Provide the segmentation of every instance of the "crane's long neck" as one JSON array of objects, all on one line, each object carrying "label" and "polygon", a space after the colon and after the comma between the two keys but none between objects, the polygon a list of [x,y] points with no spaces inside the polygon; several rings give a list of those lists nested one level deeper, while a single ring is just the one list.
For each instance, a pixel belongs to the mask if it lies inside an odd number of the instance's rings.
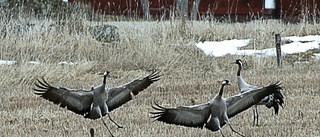
[{"label": "crane's long neck", "polygon": [[222,84],[218,95],[221,97],[222,97],[223,91],[225,85],[223,84]]},{"label": "crane's long neck", "polygon": [[[109,94],[105,91],[107,91],[106,88],[106,83],[108,74],[106,72],[103,77],[103,83],[100,85],[96,87],[92,88],[94,95],[95,93],[94,100],[95,100],[99,102],[99,99],[103,98],[107,98],[107,94]],[[96,104],[100,104],[98,103],[93,103]],[[106,93],[106,97],[102,97],[105,96]]]},{"label": "crane's long neck", "polygon": [[96,92],[100,94],[104,92],[105,92],[107,78],[108,74],[106,72],[103,77],[103,81],[102,85],[100,85],[94,88],[96,90],[94,91],[98,91]]},{"label": "crane's long neck", "polygon": [[242,64],[241,63],[236,65],[238,65],[238,67],[237,76],[241,76]]},{"label": "crane's long neck", "polygon": [[238,69],[237,76],[238,86],[241,92],[242,92],[247,89],[248,86],[251,86],[242,78],[241,74],[242,66],[242,62],[238,63]]},{"label": "crane's long neck", "polygon": [[107,75],[106,74],[104,75],[103,84],[106,85]]}]

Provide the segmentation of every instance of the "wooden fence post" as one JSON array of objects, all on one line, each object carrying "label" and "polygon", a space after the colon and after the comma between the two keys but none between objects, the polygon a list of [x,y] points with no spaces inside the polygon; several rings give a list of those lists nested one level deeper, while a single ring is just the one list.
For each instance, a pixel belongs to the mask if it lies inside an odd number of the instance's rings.
[{"label": "wooden fence post", "polygon": [[276,47],[277,61],[278,67],[281,67],[282,66],[281,57],[281,38],[280,34],[275,34],[275,39]]}]

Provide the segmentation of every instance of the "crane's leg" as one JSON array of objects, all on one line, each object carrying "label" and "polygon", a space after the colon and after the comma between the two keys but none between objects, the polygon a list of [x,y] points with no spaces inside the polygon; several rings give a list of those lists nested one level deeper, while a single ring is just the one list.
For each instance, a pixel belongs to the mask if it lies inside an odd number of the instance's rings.
[{"label": "crane's leg", "polygon": [[[220,132],[222,136],[222,137],[226,137],[225,136],[223,133],[221,128],[219,119],[216,117],[212,118],[207,124],[208,124],[213,127],[210,127],[214,129],[218,128],[218,129]],[[227,117],[228,116],[224,117],[227,118]],[[211,118],[211,115],[210,116]]]},{"label": "crane's leg", "polygon": [[257,127],[259,122],[258,121],[259,117],[257,104],[255,107],[256,113],[256,125]]},{"label": "crane's leg", "polygon": [[103,122],[103,123],[107,129],[109,133],[110,133],[112,137],[114,137],[114,136],[109,128],[105,122],[102,117],[100,117]]},{"label": "crane's leg", "polygon": [[251,126],[255,126],[255,116],[256,118],[255,111],[255,106],[252,107],[253,113],[253,125]]},{"label": "crane's leg", "polygon": [[259,118],[258,114],[257,105],[255,105],[252,107],[253,111],[253,126],[257,125],[258,127],[258,116]]},{"label": "crane's leg", "polygon": [[225,137],[221,129],[221,127],[219,130],[222,136],[223,137]]},{"label": "crane's leg", "polygon": [[257,105],[255,105],[251,108],[253,108],[253,116],[254,114],[253,120],[254,118],[253,122],[253,126],[258,126],[258,117],[259,119],[258,109]]},{"label": "crane's leg", "polygon": [[116,126],[117,124],[118,128],[122,128],[124,127],[120,125],[115,122],[111,117],[109,113],[107,113],[108,116],[111,122],[112,121]]},{"label": "crane's leg", "polygon": [[243,137],[245,136],[239,133],[240,132],[235,131],[228,120],[226,120],[227,125],[228,124],[232,131]]}]

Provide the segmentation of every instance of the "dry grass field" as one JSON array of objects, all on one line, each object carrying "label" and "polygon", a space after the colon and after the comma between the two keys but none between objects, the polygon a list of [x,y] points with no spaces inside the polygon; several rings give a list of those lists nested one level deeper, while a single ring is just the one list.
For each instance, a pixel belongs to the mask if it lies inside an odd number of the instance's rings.
[{"label": "dry grass field", "polygon": [[[194,46],[200,40],[253,39],[248,47],[254,47],[260,49],[274,46],[274,34],[279,33],[283,36],[302,36],[320,33],[320,24],[311,24],[305,23],[287,24],[274,20],[259,20],[246,23],[225,23],[200,21],[190,22],[184,22],[180,20],[172,20],[163,22],[146,22],[140,21],[104,22],[118,27],[120,32],[121,40],[113,43],[100,43],[89,35],[72,34],[68,33],[72,27],[66,25],[63,32],[46,32],[42,33],[32,32],[25,36],[10,35],[0,39],[0,59],[17,61],[16,65],[0,65],[0,136],[6,137],[27,136],[89,136],[89,129],[94,128],[97,136],[110,136],[101,120],[90,120],[58,106],[33,94],[34,83],[37,78],[45,77],[52,86],[87,89],[102,83],[102,73],[106,70],[111,71],[111,77],[107,80],[110,87],[117,86],[146,75],[154,68],[162,69],[162,79],[152,85],[131,101],[111,113],[115,121],[126,127],[120,130],[104,116],[104,118],[115,135],[121,137],[186,137],[198,137],[221,136],[219,132],[211,132],[205,129],[190,128],[175,126],[153,121],[149,112],[154,110],[150,107],[155,101],[164,106],[171,107],[182,105],[189,105],[207,102],[218,92],[221,80],[228,79],[234,84],[226,88],[224,96],[227,97],[239,93],[236,83],[236,77],[237,65],[229,64],[239,58],[247,62],[243,71],[243,77],[249,83],[262,86],[280,80],[284,88],[283,93],[285,97],[284,109],[280,108],[279,115],[275,115],[273,109],[267,109],[263,106],[259,106],[260,119],[258,127],[252,127],[252,110],[250,109],[232,118],[231,122],[234,128],[246,136],[285,137],[315,137],[320,136],[320,60],[312,59],[307,63],[291,65],[291,61],[283,60],[283,68],[276,68],[276,57],[267,57],[237,56],[229,55],[221,57],[209,57]],[[226,136],[238,136],[226,126],[221,128]],[[60,61],[74,62],[74,65],[58,65]],[[44,20],[32,19],[27,21],[42,23]],[[39,61],[41,64],[28,64],[27,61]],[[82,22],[86,24],[92,23]]]}]

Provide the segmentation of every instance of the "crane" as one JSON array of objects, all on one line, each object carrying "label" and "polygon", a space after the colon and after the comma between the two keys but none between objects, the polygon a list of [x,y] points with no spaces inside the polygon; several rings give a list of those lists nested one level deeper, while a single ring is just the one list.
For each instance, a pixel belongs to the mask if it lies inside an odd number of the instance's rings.
[{"label": "crane", "polygon": [[109,113],[119,107],[131,100],[132,100],[135,95],[137,95],[152,84],[160,79],[159,70],[155,70],[150,74],[142,78],[134,80],[126,84],[117,87],[109,88],[106,85],[107,76],[111,73],[107,70],[104,74],[103,82],[101,85],[91,88],[91,90],[74,89],[70,89],[62,87],[54,87],[47,83],[43,77],[42,80],[37,79],[34,90],[36,95],[40,95],[41,97],[54,103],[55,104],[60,105],[60,107],[65,108],[77,114],[84,116],[84,118],[95,119],[100,118],[110,134],[114,136],[107,125],[103,119],[103,116],[108,115],[111,122],[118,126],[118,128],[122,128],[122,126],[116,123],[111,117]]},{"label": "crane", "polygon": [[163,107],[156,103],[152,107],[157,111],[153,112],[149,112],[154,115],[152,116],[156,121],[160,121],[165,123],[197,128],[202,128],[204,127],[212,131],[220,131],[222,136],[225,136],[220,129],[226,124],[228,124],[232,131],[236,133],[241,136],[244,136],[238,132],[234,130],[229,121],[229,119],[249,108],[259,102],[263,98],[273,93],[278,93],[282,89],[280,86],[281,82],[277,82],[273,84],[270,84],[262,88],[245,92],[226,98],[222,97],[224,85],[230,85],[229,80],[225,80],[221,83],[221,87],[219,92],[213,99],[208,102],[201,104],[190,106],[181,106],[173,108],[167,108]]}]

